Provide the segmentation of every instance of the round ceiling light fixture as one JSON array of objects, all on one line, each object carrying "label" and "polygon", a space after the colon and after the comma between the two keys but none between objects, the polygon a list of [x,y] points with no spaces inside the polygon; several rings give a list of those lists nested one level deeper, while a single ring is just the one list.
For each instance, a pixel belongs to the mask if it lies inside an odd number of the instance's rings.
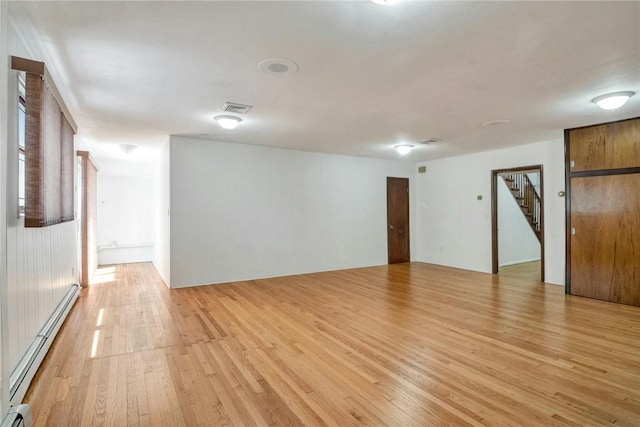
[{"label": "round ceiling light fixture", "polygon": [[137,149],[137,145],[130,144],[126,144],[122,143],[124,144],[119,144],[119,148],[126,154],[130,154],[132,152]]},{"label": "round ceiling light fixture", "polygon": [[620,92],[616,92],[603,95],[597,97],[591,100],[598,106],[603,109],[612,111],[624,105],[635,93],[631,91],[622,91]]},{"label": "round ceiling light fixture", "polygon": [[409,153],[413,150],[414,146],[415,145],[409,144],[399,144],[394,146],[394,149],[401,155],[405,155]]},{"label": "round ceiling light fixture", "polygon": [[372,2],[380,5],[389,6],[393,4],[397,3],[398,0],[371,0]]},{"label": "round ceiling light fixture", "polygon": [[214,117],[214,120],[223,128],[229,130],[235,129],[242,120],[239,118],[234,116],[226,115],[219,115]]},{"label": "round ceiling light fixture", "polygon": [[266,74],[279,75],[279,76],[288,75],[296,73],[299,69],[298,65],[294,62],[288,59],[284,58],[269,58],[262,61],[258,64],[258,69]]}]

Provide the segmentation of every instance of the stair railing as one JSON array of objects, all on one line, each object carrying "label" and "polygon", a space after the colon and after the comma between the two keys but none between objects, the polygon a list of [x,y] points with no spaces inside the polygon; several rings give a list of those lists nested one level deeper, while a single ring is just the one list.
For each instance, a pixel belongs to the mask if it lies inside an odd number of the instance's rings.
[{"label": "stair railing", "polygon": [[541,207],[540,198],[534,186],[526,173],[515,173],[503,176],[504,180],[516,201],[520,207],[522,212],[538,240],[541,241],[540,207]]}]

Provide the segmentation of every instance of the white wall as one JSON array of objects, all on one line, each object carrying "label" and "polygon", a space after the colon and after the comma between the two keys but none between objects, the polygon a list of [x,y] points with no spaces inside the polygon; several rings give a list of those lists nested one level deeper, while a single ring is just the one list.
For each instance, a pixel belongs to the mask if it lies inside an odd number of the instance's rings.
[{"label": "white wall", "polygon": [[[7,245],[6,226],[6,209],[0,209],[0,418],[4,418],[5,412],[8,407],[9,397],[9,374],[10,370],[8,340],[8,300],[6,243]],[[0,200],[4,206],[6,199],[7,158],[8,154],[7,147],[8,137],[7,126],[8,120],[7,113],[8,85],[7,74],[9,65],[8,60],[8,46],[7,42],[8,36],[8,2],[0,2],[0,101],[0,122]]]},{"label": "white wall", "polygon": [[[418,210],[417,260],[484,272],[491,272],[491,170],[539,164],[543,165],[545,200],[545,280],[550,283],[564,284],[565,244],[564,198],[558,197],[557,193],[564,190],[564,148],[562,140],[557,140],[532,144],[421,163],[427,167],[427,173],[416,175]],[[476,195],[483,195],[483,200],[477,200]]]},{"label": "white wall", "polygon": [[[387,264],[386,176],[411,177],[413,168],[410,163],[314,153],[176,137],[170,137],[171,177],[171,288],[375,265]],[[414,237],[415,226],[412,220],[411,230]]]},{"label": "white wall", "polygon": [[[498,177],[497,188],[498,226],[498,253],[499,265],[503,266],[521,263],[540,259],[540,243],[531,228],[522,211],[502,177]],[[537,174],[529,174],[532,176],[537,176]],[[536,181],[532,181],[535,186]]]},{"label": "white wall", "polygon": [[[44,228],[24,228],[24,219],[17,219],[17,155],[17,74],[13,71],[9,71],[8,98],[3,97],[2,102],[8,103],[8,128],[9,134],[7,156],[8,167],[6,204],[2,203],[7,215],[7,278],[8,336],[9,364],[11,368],[15,367],[26,350],[64,296],[71,284],[77,283],[76,221],[69,222]],[[13,28],[9,27],[9,54],[34,59]]]},{"label": "white wall", "polygon": [[97,211],[97,227],[98,261],[99,265],[152,261],[154,256],[153,249],[153,244],[155,236],[155,219],[153,162],[135,162],[124,160],[100,160],[97,184],[97,192],[98,204]]},{"label": "white wall", "polygon": [[170,286],[170,178],[170,149],[168,140],[163,146],[160,151],[159,157],[154,167],[155,217],[154,252],[153,263],[163,279],[166,285]]}]

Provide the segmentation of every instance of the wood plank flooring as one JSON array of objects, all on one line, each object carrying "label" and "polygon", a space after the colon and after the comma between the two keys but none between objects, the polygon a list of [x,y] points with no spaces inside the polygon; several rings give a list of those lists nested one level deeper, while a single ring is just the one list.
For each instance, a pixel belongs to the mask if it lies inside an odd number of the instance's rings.
[{"label": "wood plank flooring", "polygon": [[530,262],[522,263],[499,267],[499,274],[501,278],[506,279],[512,278],[510,279],[526,280],[539,283],[541,275],[541,261],[534,261]]},{"label": "wood plank flooring", "polygon": [[418,263],[408,263],[168,291],[150,263],[102,268],[96,285],[83,291],[25,398],[32,405],[35,426],[111,426],[328,425],[418,425],[571,426],[640,426],[640,308],[564,295],[562,287]]}]

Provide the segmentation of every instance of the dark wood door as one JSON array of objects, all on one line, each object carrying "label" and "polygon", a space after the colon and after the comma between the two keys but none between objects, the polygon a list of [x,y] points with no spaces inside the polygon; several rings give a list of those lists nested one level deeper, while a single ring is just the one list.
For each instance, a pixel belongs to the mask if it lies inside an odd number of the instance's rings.
[{"label": "dark wood door", "polygon": [[409,178],[397,178],[387,177],[387,221],[388,243],[388,260],[389,264],[395,263],[410,262],[409,220]]},{"label": "dark wood door", "polygon": [[571,294],[626,304],[640,306],[640,173],[630,174],[571,178]]}]

